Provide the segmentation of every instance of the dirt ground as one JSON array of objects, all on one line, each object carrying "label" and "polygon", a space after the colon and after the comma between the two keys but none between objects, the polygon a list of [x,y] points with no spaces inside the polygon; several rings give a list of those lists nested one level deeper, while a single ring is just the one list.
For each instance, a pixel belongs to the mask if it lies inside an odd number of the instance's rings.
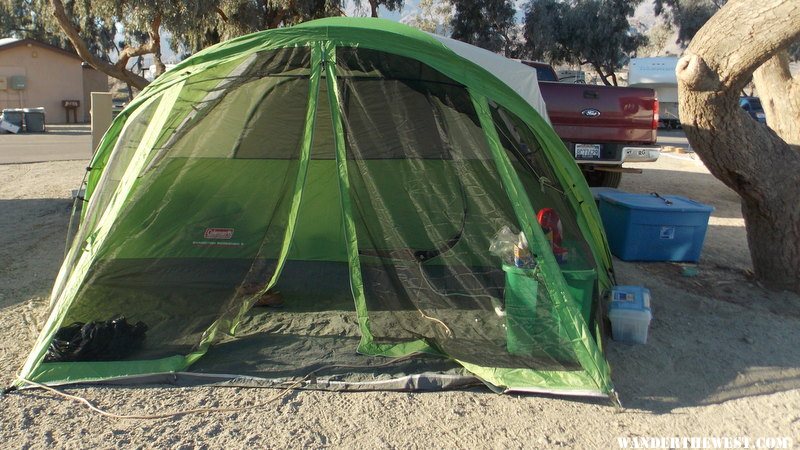
[{"label": "dirt ground", "polygon": [[[428,393],[371,392],[367,393],[292,392],[269,405],[244,412],[194,415],[158,420],[122,420],[105,418],[81,406],[37,389],[0,398],[0,440],[3,448],[160,448],[325,447],[348,448],[619,448],[618,438],[653,436],[673,437],[720,436],[760,438],[787,437],[800,446],[800,297],[767,291],[752,281],[748,250],[737,196],[711,176],[693,154],[665,154],[658,163],[643,165],[644,175],[624,175],[623,190],[683,195],[715,206],[698,274],[694,277],[682,276],[681,265],[665,263],[637,264],[614,261],[619,283],[645,285],[652,290],[654,316],[647,345],[637,346],[608,342],[607,354],[624,408],[618,409],[604,402],[534,396],[496,395],[485,389]],[[48,294],[63,256],[63,243],[69,217],[69,193],[81,180],[87,161],[65,161],[0,166],[0,384],[8,385],[24,360],[45,318]],[[277,391],[235,388],[181,387],[96,388],[68,389],[116,413],[158,413],[195,407],[227,407],[262,404]]]}]

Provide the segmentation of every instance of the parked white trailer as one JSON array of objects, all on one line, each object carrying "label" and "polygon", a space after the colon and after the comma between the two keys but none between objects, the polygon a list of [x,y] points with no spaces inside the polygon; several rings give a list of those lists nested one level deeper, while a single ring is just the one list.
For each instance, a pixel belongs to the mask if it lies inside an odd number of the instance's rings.
[{"label": "parked white trailer", "polygon": [[630,61],[628,77],[628,86],[633,87],[651,88],[655,90],[659,101],[660,124],[668,129],[679,127],[677,78],[675,72],[679,57],[652,57],[650,58],[634,58]]}]

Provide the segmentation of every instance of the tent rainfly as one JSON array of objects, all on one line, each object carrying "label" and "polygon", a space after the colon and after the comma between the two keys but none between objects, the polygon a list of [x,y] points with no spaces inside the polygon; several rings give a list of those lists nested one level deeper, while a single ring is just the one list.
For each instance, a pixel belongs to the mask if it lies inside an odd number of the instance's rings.
[{"label": "tent rainfly", "polygon": [[[332,389],[443,389],[483,382],[494,390],[604,396],[614,393],[608,365],[602,351],[602,299],[612,284],[611,260],[597,210],[581,173],[544,116],[534,71],[483,50],[380,19],[333,18],[243,36],[203,50],[152,82],[112,123],[90,165],[80,223],[53,289],[50,315],[16,382],[18,386],[123,380],[130,382],[172,379],[207,382],[274,383],[316,372],[305,386]],[[530,255],[509,256],[517,239],[527,240]]]}]

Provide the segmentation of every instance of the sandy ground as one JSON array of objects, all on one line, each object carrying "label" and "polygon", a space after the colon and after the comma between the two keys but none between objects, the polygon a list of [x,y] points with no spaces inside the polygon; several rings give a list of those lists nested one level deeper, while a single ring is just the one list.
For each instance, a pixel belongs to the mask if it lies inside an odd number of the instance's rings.
[{"label": "sandy ground", "polygon": [[[643,165],[644,175],[625,175],[622,188],[630,191],[680,194],[715,205],[698,277],[683,277],[679,265],[665,263],[635,264],[616,261],[619,283],[645,285],[652,290],[654,316],[648,345],[634,346],[609,342],[607,354],[624,408],[618,409],[603,402],[559,399],[539,396],[496,395],[484,389],[430,393],[361,393],[293,392],[268,405],[244,412],[194,415],[152,421],[108,419],[40,390],[15,393],[0,399],[0,445],[5,448],[92,448],[96,447],[155,448],[330,447],[343,448],[618,448],[620,437],[653,436],[748,436],[753,446],[758,437],[788,437],[800,446],[800,297],[768,291],[752,282],[745,234],[736,195],[713,178],[691,154],[669,154],[655,164]],[[46,312],[47,297],[62,257],[65,231],[69,217],[69,191],[78,185],[87,161],[63,161],[53,163],[0,165],[0,383],[8,386],[31,347]],[[259,405],[277,393],[268,389],[141,387],[137,388],[72,388],[70,392],[88,397],[104,408],[120,413],[157,413],[194,407]]]}]

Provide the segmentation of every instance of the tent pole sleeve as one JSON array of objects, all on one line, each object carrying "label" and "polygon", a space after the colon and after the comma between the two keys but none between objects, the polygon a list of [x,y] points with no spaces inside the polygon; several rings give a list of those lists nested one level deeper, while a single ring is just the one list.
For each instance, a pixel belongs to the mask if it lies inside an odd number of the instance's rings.
[{"label": "tent pole sleeve", "polygon": [[350,182],[348,173],[345,137],[340,108],[341,102],[336,75],[336,46],[332,43],[326,41],[323,64],[326,76],[333,129],[335,138],[335,147],[336,165],[340,191],[341,204],[344,226],[344,237],[347,251],[351,290],[355,305],[361,337],[358,349],[359,353],[392,357],[399,357],[422,352],[436,352],[424,340],[418,340],[394,344],[381,344],[375,343],[371,330],[363,281],[361,272],[356,229],[350,195]]},{"label": "tent pole sleeve", "polygon": [[[605,393],[611,393],[610,368],[595,344],[587,325],[581,316],[568,291],[566,283],[560,271],[559,266],[551,252],[540,251],[538,262],[545,280],[545,285],[559,315],[568,321],[568,325],[564,329],[573,346],[576,355],[580,363],[596,383],[598,388]],[[503,148],[489,108],[488,100],[484,96],[471,91],[471,98],[504,188],[507,193],[520,225],[529,241],[533,243],[533,248],[545,249],[550,247],[538,223],[534,226],[535,211],[517,174]]]}]

